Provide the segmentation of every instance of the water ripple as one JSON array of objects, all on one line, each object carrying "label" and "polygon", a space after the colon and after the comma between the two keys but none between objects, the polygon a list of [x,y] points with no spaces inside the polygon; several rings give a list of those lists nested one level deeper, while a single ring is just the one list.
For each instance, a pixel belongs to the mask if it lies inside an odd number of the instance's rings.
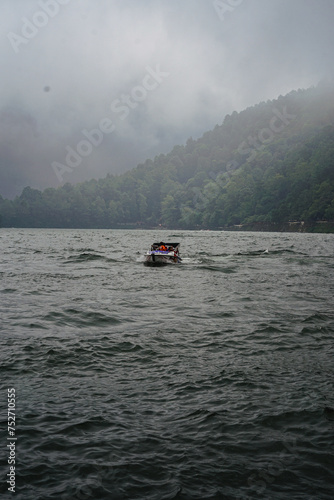
[{"label": "water ripple", "polygon": [[[145,268],[138,259],[157,237],[156,231],[30,230],[2,230],[7,236],[1,240],[3,261],[1,273],[1,330],[0,371],[2,383],[1,424],[7,429],[6,387],[15,387],[17,398],[17,500],[141,500],[207,500],[211,499],[332,500],[332,443],[334,427],[333,368],[333,244],[328,235],[197,232],[176,232],[172,239],[180,240],[183,264],[158,270]],[[3,499],[11,498],[4,481],[0,491]],[[161,230],[157,239],[168,239],[169,233]]]}]

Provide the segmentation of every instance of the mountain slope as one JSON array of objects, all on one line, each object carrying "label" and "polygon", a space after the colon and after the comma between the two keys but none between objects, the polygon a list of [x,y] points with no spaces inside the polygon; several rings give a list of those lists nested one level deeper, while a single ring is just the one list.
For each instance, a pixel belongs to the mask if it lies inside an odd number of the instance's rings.
[{"label": "mountain slope", "polygon": [[36,227],[123,227],[129,224],[146,227],[161,224],[172,228],[214,228],[248,224],[283,224],[293,220],[302,220],[309,224],[322,220],[334,220],[334,88],[332,83],[305,90],[294,91],[286,96],[251,107],[241,112],[226,116],[222,124],[207,132],[198,140],[189,139],[185,146],[175,146],[169,154],[159,156],[120,176],[107,175],[105,179],[93,180],[72,186],[68,183],[57,189],[49,188],[42,192],[28,187],[13,201],[0,199],[0,222],[3,226]]}]

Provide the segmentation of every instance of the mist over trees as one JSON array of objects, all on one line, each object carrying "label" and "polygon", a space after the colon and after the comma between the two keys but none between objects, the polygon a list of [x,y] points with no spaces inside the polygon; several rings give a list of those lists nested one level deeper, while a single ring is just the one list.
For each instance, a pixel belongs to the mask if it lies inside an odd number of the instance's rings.
[{"label": "mist over trees", "polygon": [[188,229],[207,228],[213,229],[248,224],[276,224],[296,220],[311,223],[323,220],[334,221],[334,85],[324,83],[315,88],[294,91],[273,101],[263,102],[239,113],[235,112],[225,117],[223,122],[197,140],[189,139],[185,145],[175,146],[170,153],[158,156],[121,175],[111,175],[74,185],[68,183],[58,188],[49,188],[42,191],[27,187],[13,201],[0,198],[0,226],[8,227],[103,228],[136,227],[154,227],[160,224],[167,227]]}]

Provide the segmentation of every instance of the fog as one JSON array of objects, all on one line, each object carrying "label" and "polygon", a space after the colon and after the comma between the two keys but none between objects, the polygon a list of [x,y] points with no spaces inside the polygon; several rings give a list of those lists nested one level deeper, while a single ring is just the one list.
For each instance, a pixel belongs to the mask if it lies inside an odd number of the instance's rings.
[{"label": "fog", "polygon": [[0,0],[2,13],[0,55],[1,68],[0,117],[0,195],[10,198],[19,194],[26,185],[36,188],[57,187],[66,182],[75,183],[129,170],[144,160],[169,151],[175,144],[183,144],[190,137],[196,138],[223,121],[225,115],[300,88],[307,88],[333,75],[334,0],[57,0]]}]

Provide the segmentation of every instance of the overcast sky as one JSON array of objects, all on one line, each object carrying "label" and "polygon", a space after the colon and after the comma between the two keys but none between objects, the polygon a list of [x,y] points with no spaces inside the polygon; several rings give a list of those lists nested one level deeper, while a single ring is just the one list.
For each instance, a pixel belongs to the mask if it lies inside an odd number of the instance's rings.
[{"label": "overcast sky", "polygon": [[28,185],[36,188],[57,187],[66,182],[75,183],[129,170],[144,160],[169,151],[175,144],[183,144],[190,136],[197,138],[223,121],[225,115],[299,88],[307,88],[333,74],[334,21],[334,0],[9,0],[1,0],[0,46],[0,195],[11,198]]}]

